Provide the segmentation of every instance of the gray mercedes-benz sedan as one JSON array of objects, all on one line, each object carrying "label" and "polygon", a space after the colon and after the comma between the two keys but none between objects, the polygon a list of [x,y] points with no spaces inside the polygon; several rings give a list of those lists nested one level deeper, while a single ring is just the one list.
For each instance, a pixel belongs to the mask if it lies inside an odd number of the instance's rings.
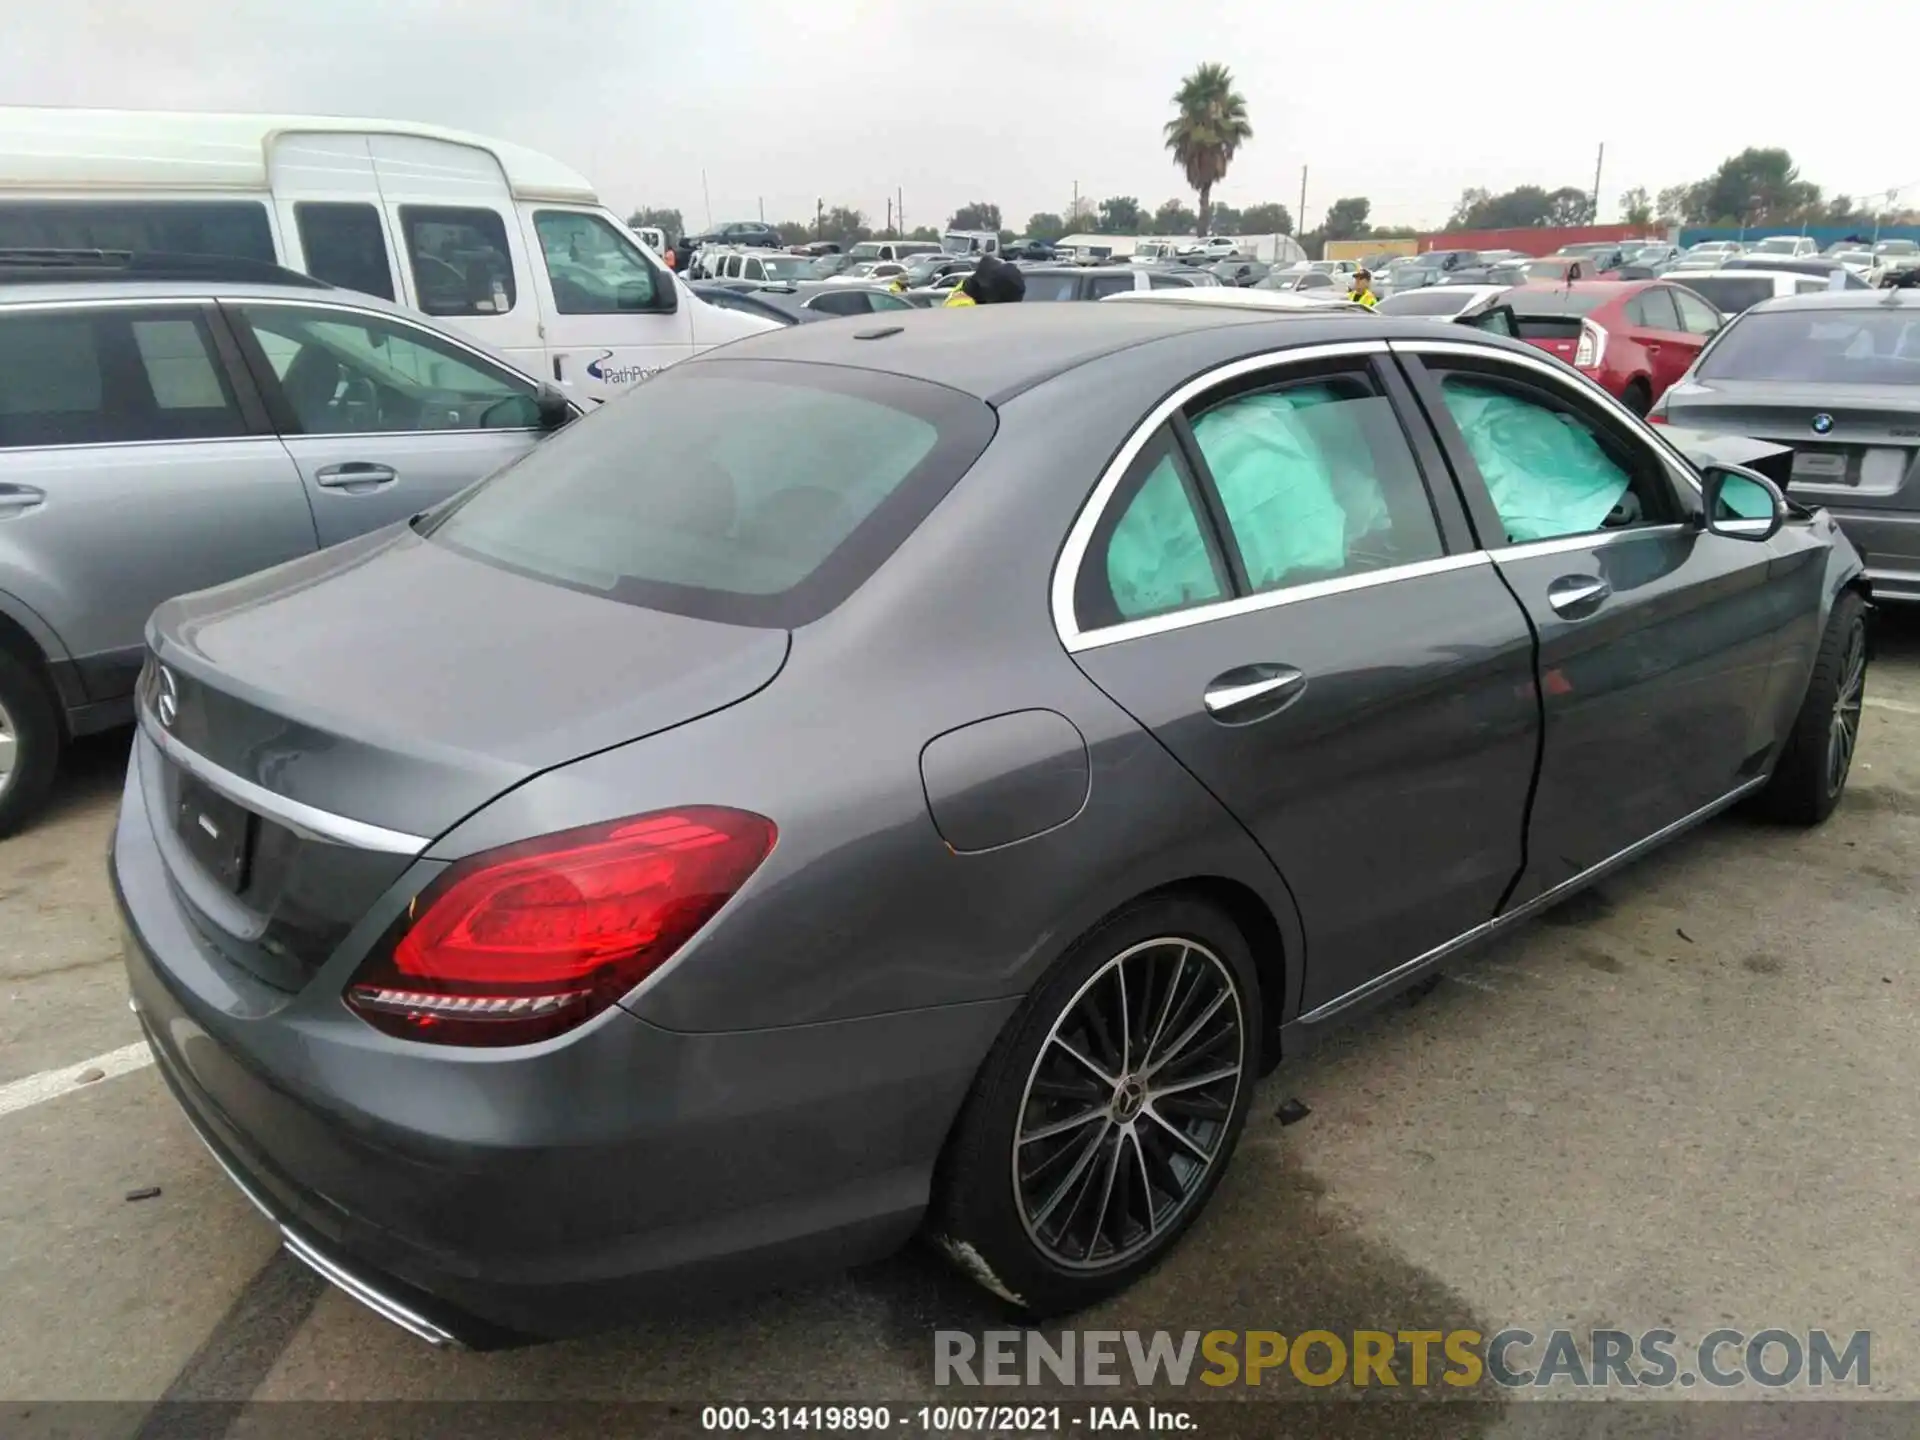
[{"label": "gray mercedes-benz sedan", "polygon": [[1789,504],[1762,474],[1693,462],[1577,374],[1520,343],[1416,319],[1111,305],[990,307],[823,323],[754,338],[665,371],[427,517],[160,608],[149,625],[138,737],[112,853],[134,1004],[167,1080],[199,1135],[302,1259],[423,1338],[487,1344],[613,1325],[650,1299],[874,1258],[924,1229],[979,1281],[1037,1315],[1079,1307],[1124,1286],[1168,1253],[1220,1181],[1262,1071],[1320,1031],[1745,796],[1803,824],[1824,819],[1846,783],[1866,668],[1862,564],[1827,515]]},{"label": "gray mercedes-benz sedan", "polygon": [[1656,419],[1683,426],[1768,439],[1792,446],[1791,474],[1782,478],[1792,495],[1829,508],[1864,557],[1874,597],[1886,602],[1920,602],[1920,290],[1829,290],[1767,301],[1746,310],[1719,333],[1656,409]]}]

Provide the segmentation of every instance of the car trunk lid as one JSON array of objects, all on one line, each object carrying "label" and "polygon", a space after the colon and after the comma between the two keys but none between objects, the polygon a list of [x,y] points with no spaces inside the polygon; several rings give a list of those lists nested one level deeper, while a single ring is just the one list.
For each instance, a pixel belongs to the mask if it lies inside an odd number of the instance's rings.
[{"label": "car trunk lid", "polygon": [[292,987],[320,963],[435,836],[499,794],[553,766],[690,721],[745,698],[774,680],[786,658],[789,633],[678,616],[529,579],[405,533],[387,532],[161,606],[148,626],[151,656],[139,695],[150,812],[176,884],[210,939],[263,980]]}]

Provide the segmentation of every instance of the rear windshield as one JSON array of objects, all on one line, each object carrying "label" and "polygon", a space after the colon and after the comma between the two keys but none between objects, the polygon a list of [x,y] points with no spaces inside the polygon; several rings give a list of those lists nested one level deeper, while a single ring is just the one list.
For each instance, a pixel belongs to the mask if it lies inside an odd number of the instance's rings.
[{"label": "rear windshield", "polygon": [[1920,385],[1920,309],[1863,309],[1790,309],[1747,314],[1727,328],[1706,354],[1699,372],[1701,378],[1873,385]]},{"label": "rear windshield", "polygon": [[1517,315],[1515,319],[1515,334],[1520,338],[1528,340],[1578,340],[1582,323],[1575,317]]},{"label": "rear windshield", "polygon": [[1774,295],[1774,283],[1770,277],[1723,276],[1689,276],[1685,282],[1687,288],[1702,296],[1724,314],[1735,315]]},{"label": "rear windshield", "polygon": [[675,366],[549,439],[446,510],[425,530],[438,543],[522,574],[633,604],[735,623],[787,627],[808,623],[839,604],[885,559],[975,461],[993,435],[996,418],[983,402],[947,388],[870,371],[779,362],[701,361]]},{"label": "rear windshield", "polygon": [[1383,313],[1420,316],[1451,316],[1460,312],[1466,304],[1457,290],[1441,288],[1427,288],[1392,296],[1380,301],[1376,308]]},{"label": "rear windshield", "polygon": [[1542,317],[1579,316],[1587,314],[1615,297],[1616,291],[1579,291],[1568,289],[1542,290],[1522,289],[1505,298],[1521,317]]}]

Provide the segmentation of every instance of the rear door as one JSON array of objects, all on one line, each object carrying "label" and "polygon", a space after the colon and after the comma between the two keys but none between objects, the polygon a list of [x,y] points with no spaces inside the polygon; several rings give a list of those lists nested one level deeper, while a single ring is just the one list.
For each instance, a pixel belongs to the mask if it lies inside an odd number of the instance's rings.
[{"label": "rear door", "polygon": [[212,304],[187,301],[136,305],[25,305],[0,309],[0,585],[31,607],[58,633],[96,702],[129,695],[140,666],[143,625],[158,603],[312,552],[316,534],[295,468],[269,429],[258,399],[231,367]]},{"label": "rear door", "polygon": [[1619,407],[1548,365],[1479,347],[1395,341],[1438,430],[1478,530],[1503,580],[1525,608],[1538,638],[1545,739],[1529,829],[1527,870],[1510,903],[1518,906],[1559,886],[1762,777],[1775,738],[1762,704],[1769,668],[1791,622],[1767,583],[1779,547],[1709,534],[1693,522],[1699,505],[1685,470]]},{"label": "rear door", "polygon": [[294,132],[276,136],[270,148],[269,171],[286,264],[331,284],[388,300],[399,299],[397,255],[385,210],[382,206],[368,135]]},{"label": "rear door", "polygon": [[1392,397],[1406,393],[1378,341],[1302,349],[1258,370],[1196,380],[1166,404],[1116,462],[1071,536],[1062,566],[1075,577],[1067,644],[1080,668],[1165,745],[1253,834],[1290,885],[1306,928],[1305,1009],[1338,1008],[1344,996],[1486,924],[1520,868],[1524,814],[1538,740],[1531,643],[1524,614],[1471,540],[1450,487],[1432,495],[1424,478],[1441,470],[1431,437]]},{"label": "rear door", "polygon": [[1640,330],[1639,343],[1647,354],[1650,371],[1650,401],[1657,401],[1697,358],[1702,341],[1685,330],[1672,290],[1668,287],[1655,285],[1632,297],[1627,303],[1627,313]]},{"label": "rear door", "polygon": [[338,303],[276,300],[229,301],[224,308],[306,491],[320,545],[327,546],[430,508],[525,452],[540,438],[535,382],[440,334],[393,315]]}]

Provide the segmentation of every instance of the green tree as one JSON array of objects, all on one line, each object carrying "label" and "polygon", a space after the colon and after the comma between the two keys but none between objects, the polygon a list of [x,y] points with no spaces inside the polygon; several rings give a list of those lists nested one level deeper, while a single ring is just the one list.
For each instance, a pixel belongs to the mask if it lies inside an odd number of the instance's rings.
[{"label": "green tree", "polygon": [[1208,233],[1235,235],[1244,233],[1242,213],[1226,202],[1214,202],[1211,207],[1208,219]]},{"label": "green tree", "polygon": [[1060,215],[1050,212],[1036,212],[1029,217],[1025,234],[1030,238],[1049,243],[1056,241],[1066,233],[1066,223]]},{"label": "green tree", "polygon": [[1597,219],[1594,201],[1590,192],[1571,186],[1558,188],[1547,195],[1547,223],[1556,226],[1580,226],[1592,224]]},{"label": "green tree", "polygon": [[1446,228],[1453,230],[1521,228],[1544,225],[1566,226],[1588,224],[1595,218],[1590,193],[1570,186],[1550,191],[1535,185],[1525,185],[1497,195],[1480,188],[1464,191]]},{"label": "green tree", "polygon": [[866,223],[864,214],[857,209],[841,206],[828,208],[823,214],[816,239],[836,242],[845,247],[871,237],[872,232]]},{"label": "green tree", "polygon": [[1293,220],[1286,206],[1277,202],[1264,202],[1247,207],[1240,215],[1242,233],[1252,235],[1275,234],[1292,234]]},{"label": "green tree", "polygon": [[784,221],[776,223],[775,227],[783,243],[790,246],[804,244],[813,238],[810,225],[801,221]]},{"label": "green tree", "polygon": [[1629,225],[1643,227],[1651,225],[1654,218],[1652,203],[1645,188],[1636,186],[1629,189],[1620,196],[1620,203],[1623,222]]},{"label": "green tree", "polygon": [[670,244],[676,242],[686,234],[682,213],[676,209],[649,207],[640,207],[630,214],[627,220],[628,228],[636,230],[652,226],[661,230]]},{"label": "green tree", "polygon": [[1336,200],[1329,208],[1322,227],[1326,239],[1337,240],[1364,238],[1369,232],[1368,218],[1371,202],[1365,197],[1348,197]]},{"label": "green tree", "polygon": [[1153,214],[1152,221],[1154,233],[1168,235],[1196,233],[1198,228],[1198,220],[1194,211],[1177,197],[1162,203]]},{"label": "green tree", "polygon": [[1101,201],[1099,207],[1099,228],[1102,233],[1124,235],[1138,234],[1143,222],[1143,214],[1138,198],[1129,196],[1114,196]]},{"label": "green tree", "polygon": [[911,241],[938,242],[941,238],[939,232],[934,226],[916,226],[905,238]]},{"label": "green tree", "polygon": [[1678,185],[1665,188],[1659,191],[1654,201],[1653,210],[1655,220],[1663,226],[1678,225],[1689,214],[1691,185]]},{"label": "green tree", "polygon": [[1451,231],[1470,228],[1478,224],[1478,218],[1492,201],[1492,193],[1485,188],[1469,187],[1463,191],[1445,227]]},{"label": "green tree", "polygon": [[1173,98],[1177,115],[1164,126],[1165,145],[1197,194],[1196,233],[1207,233],[1212,189],[1225,177],[1236,151],[1253,136],[1243,96],[1234,91],[1231,73],[1223,64],[1203,63],[1187,76]]},{"label": "green tree", "polygon": [[959,208],[949,219],[947,227],[951,230],[978,231],[999,231],[1002,226],[1001,211],[997,204],[986,202],[972,202]]},{"label": "green tree", "polygon": [[1803,180],[1788,151],[1782,148],[1750,148],[1725,160],[1713,174],[1689,189],[1687,219],[1707,223],[1737,224],[1784,220],[1798,216],[1821,203],[1821,188]]}]

